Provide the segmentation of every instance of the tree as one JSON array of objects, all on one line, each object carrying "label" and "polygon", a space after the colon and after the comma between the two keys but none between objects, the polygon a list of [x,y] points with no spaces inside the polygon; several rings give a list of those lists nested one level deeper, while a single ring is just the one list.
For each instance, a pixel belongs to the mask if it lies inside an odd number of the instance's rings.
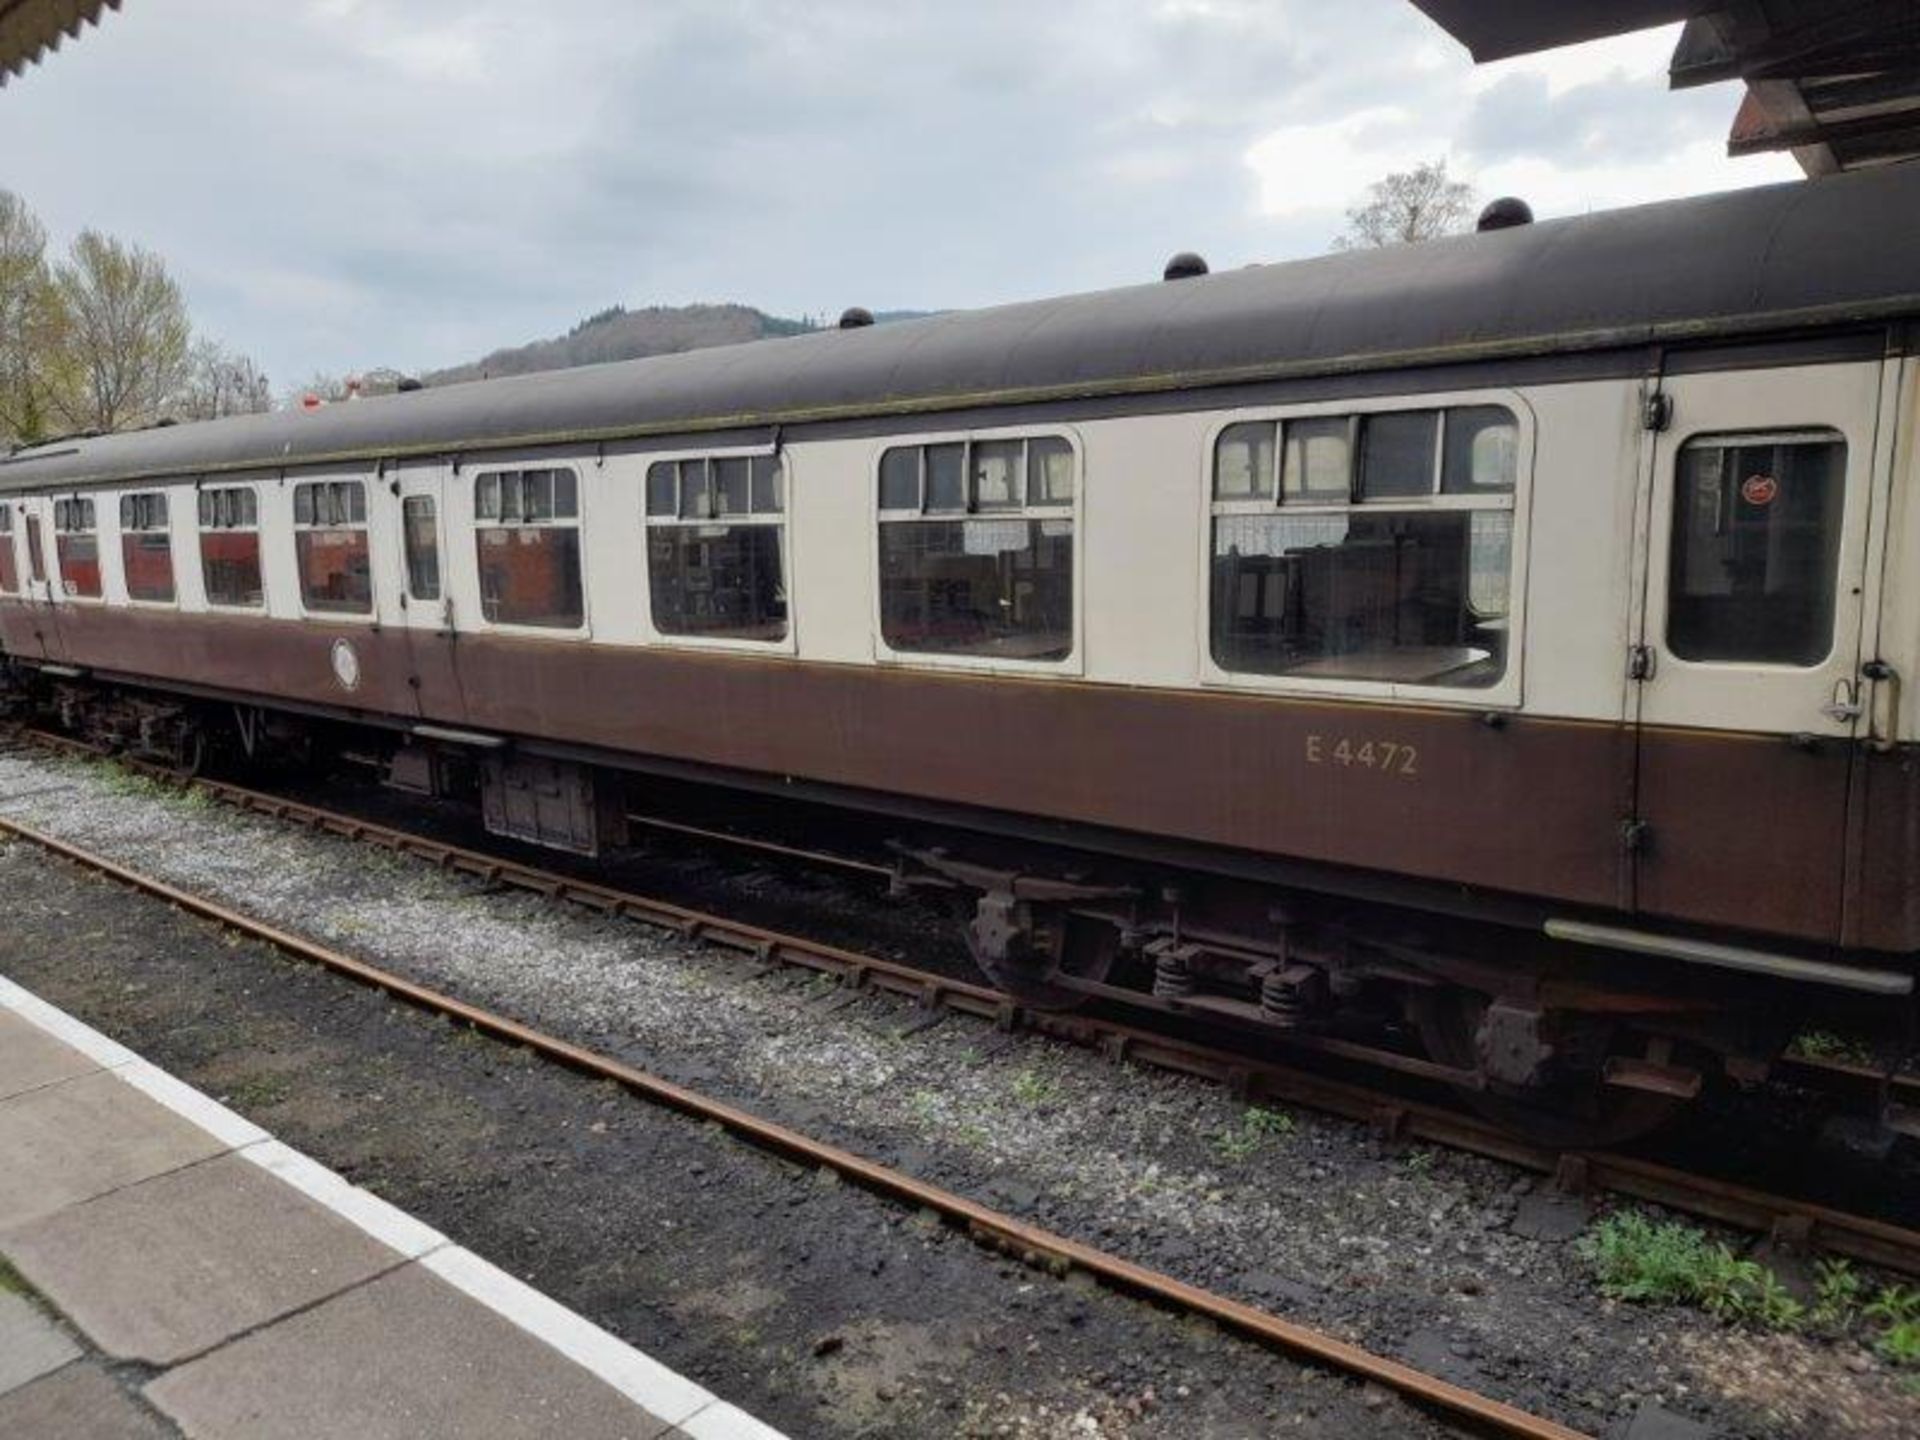
[{"label": "tree", "polygon": [[1419,165],[1411,171],[1391,173],[1369,187],[1367,201],[1347,211],[1347,230],[1332,243],[1336,250],[1361,250],[1429,240],[1467,229],[1477,200],[1472,185],[1449,178],[1445,159]]},{"label": "tree", "polygon": [[90,230],[75,239],[68,258],[54,269],[52,289],[59,306],[62,331],[48,389],[49,406],[72,431],[111,431],[151,424],[182,388],[188,376],[190,327],[181,291],[157,255]]},{"label": "tree", "polygon": [[0,189],[0,449],[15,443],[31,443],[45,438],[46,422],[38,356],[52,336],[51,279],[45,259],[46,232],[41,224],[19,197]]},{"label": "tree", "polygon": [[169,413],[181,420],[207,420],[233,415],[263,412],[272,409],[272,394],[268,379],[251,357],[227,350],[216,342],[204,338],[194,342],[189,356],[187,380],[169,407]]}]

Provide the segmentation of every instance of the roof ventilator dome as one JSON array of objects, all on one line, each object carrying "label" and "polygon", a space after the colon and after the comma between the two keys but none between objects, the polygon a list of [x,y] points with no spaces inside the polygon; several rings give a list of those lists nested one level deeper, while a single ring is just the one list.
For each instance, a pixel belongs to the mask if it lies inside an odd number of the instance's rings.
[{"label": "roof ventilator dome", "polygon": [[1163,280],[1170,281],[1203,276],[1209,273],[1209,266],[1205,258],[1195,252],[1185,251],[1177,253],[1168,260],[1163,271]]},{"label": "roof ventilator dome", "polygon": [[869,327],[875,323],[873,314],[864,307],[854,306],[846,309],[838,319],[838,329],[847,330]]},{"label": "roof ventilator dome", "polygon": [[1491,200],[1481,212],[1476,223],[1476,231],[1485,232],[1533,224],[1534,216],[1531,207],[1519,197],[1507,196]]}]

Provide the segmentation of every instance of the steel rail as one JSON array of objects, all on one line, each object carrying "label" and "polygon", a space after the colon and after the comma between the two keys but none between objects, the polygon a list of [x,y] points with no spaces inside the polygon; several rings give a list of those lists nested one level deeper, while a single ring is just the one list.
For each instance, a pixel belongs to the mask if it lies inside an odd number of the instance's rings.
[{"label": "steel rail", "polygon": [[413,1006],[447,1017],[506,1043],[524,1047],[573,1070],[613,1082],[664,1107],[715,1124],[768,1152],[828,1170],[892,1201],[931,1211],[975,1240],[1061,1276],[1076,1269],[1120,1291],[1211,1320],[1236,1334],[1319,1365],[1388,1387],[1414,1403],[1482,1433],[1533,1440],[1586,1440],[1583,1433],[1449,1382],[1309,1327],[1188,1283],[1027,1222],[584,1047],[340,952],[113,861],[16,820],[0,817],[0,834],[12,835],[79,866],[291,955],[368,985]]},{"label": "steel rail", "polygon": [[[1114,1062],[1130,1062],[1219,1084],[1244,1099],[1295,1105],[1370,1126],[1386,1139],[1439,1144],[1544,1174],[1569,1193],[1603,1192],[1672,1208],[1728,1225],[1910,1275],[1920,1275],[1920,1231],[1613,1152],[1551,1149],[1525,1140],[1470,1114],[1223,1049],[1203,1046],[1097,1015],[1030,1011],[1002,992],[872,955],[546,870],[223,781],[199,778],[186,783],[235,808],[420,858],[439,868],[633,920],[773,963],[834,975],[844,984],[910,998],[929,1010],[943,1009],[989,1019],[1005,1030],[1023,1029],[1097,1050]],[[107,752],[70,737],[27,731],[32,742],[97,758]],[[109,757],[166,782],[183,783],[164,767]],[[1803,1075],[1828,1069],[1828,1062],[1802,1059],[1794,1067]],[[1902,1076],[1898,1083],[1920,1092],[1920,1082]]]}]

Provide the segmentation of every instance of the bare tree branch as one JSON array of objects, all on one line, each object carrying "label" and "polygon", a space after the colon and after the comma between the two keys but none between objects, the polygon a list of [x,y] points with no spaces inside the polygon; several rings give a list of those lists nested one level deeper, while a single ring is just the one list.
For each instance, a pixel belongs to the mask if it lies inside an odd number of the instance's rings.
[{"label": "bare tree branch", "polygon": [[1472,219],[1476,198],[1473,186],[1449,178],[1444,158],[1405,172],[1393,172],[1369,187],[1368,201],[1347,211],[1347,229],[1332,242],[1335,250],[1357,250],[1424,241],[1465,230]]}]

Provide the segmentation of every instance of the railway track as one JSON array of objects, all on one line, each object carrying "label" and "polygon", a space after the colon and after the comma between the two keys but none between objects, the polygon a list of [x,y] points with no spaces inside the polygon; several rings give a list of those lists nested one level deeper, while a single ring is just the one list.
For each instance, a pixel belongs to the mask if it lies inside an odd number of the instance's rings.
[{"label": "railway track", "polygon": [[[1535,1171],[1570,1195],[1604,1193],[1660,1205],[1771,1238],[1789,1248],[1820,1251],[1910,1275],[1920,1275],[1920,1231],[1617,1152],[1551,1149],[1532,1144],[1467,1113],[1237,1052],[1178,1039],[1106,1016],[1030,1011],[1000,991],[891,960],[561,873],[204,776],[184,782],[162,767],[110,756],[93,745],[48,732],[27,730],[19,738],[32,746],[109,759],[166,783],[186,785],[235,808],[414,857],[441,869],[628,919],[742,954],[763,965],[795,967],[836,978],[843,986],[900,996],[932,1012],[944,1010],[988,1019],[1005,1030],[1019,1028],[1094,1049],[1109,1058],[1217,1083],[1250,1102],[1298,1106],[1370,1126],[1385,1139],[1442,1145]],[[1796,1057],[1782,1064],[1799,1083],[1837,1090],[1885,1087],[1902,1104],[1920,1106],[1920,1081],[1838,1062]],[[23,830],[0,818],[0,830]]]},{"label": "railway track", "polygon": [[[23,839],[64,860],[388,995],[592,1077],[612,1081],[646,1100],[713,1124],[770,1153],[823,1169],[897,1203],[933,1213],[977,1242],[1060,1277],[1078,1271],[1108,1287],[1214,1323],[1227,1331],[1323,1368],[1386,1387],[1429,1412],[1472,1433],[1515,1440],[1585,1440],[1580,1432],[1324,1333],[1034,1225],[839,1147],[818,1141],[740,1108],[318,943],[157,879],[23,823],[0,817],[0,835]],[[355,823],[337,816],[343,834]],[[700,934],[698,927],[674,926],[683,933]]]}]

